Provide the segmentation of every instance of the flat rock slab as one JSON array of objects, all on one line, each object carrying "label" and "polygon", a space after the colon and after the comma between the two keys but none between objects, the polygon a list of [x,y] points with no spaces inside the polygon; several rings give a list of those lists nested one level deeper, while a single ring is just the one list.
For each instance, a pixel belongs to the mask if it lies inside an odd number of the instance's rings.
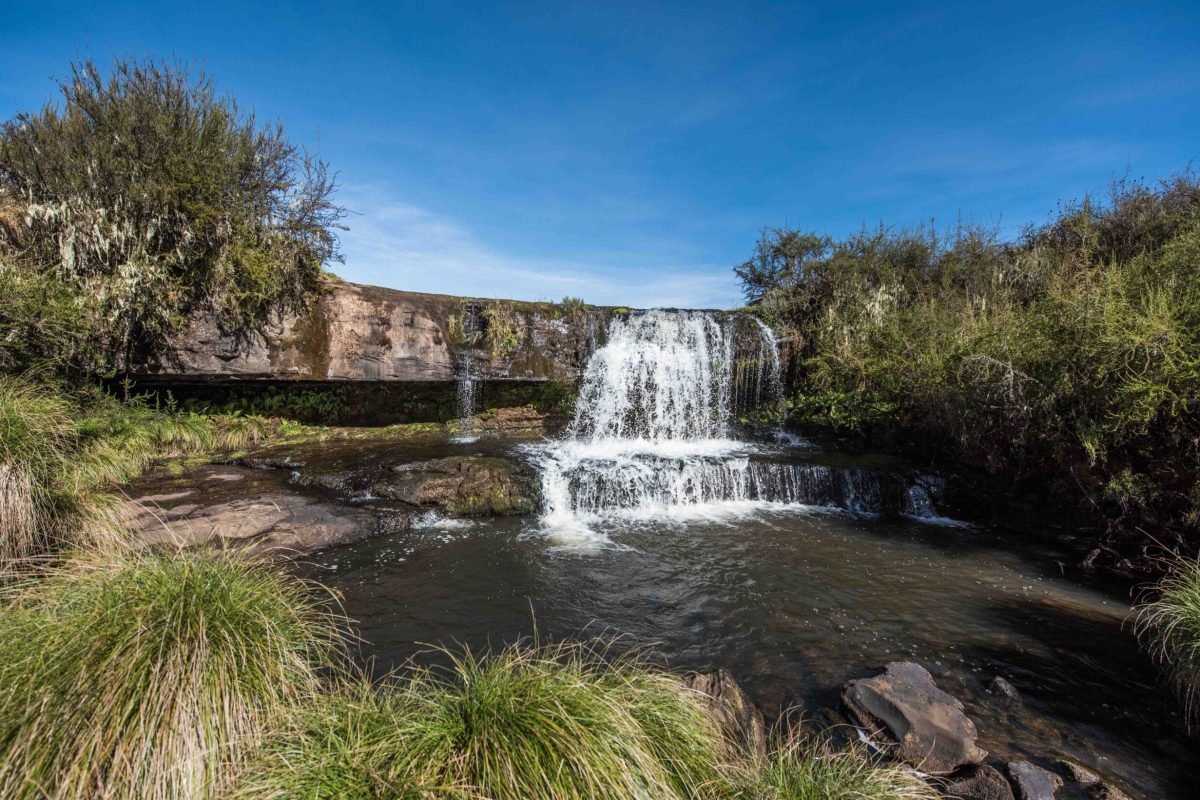
[{"label": "flat rock slab", "polygon": [[736,746],[759,759],[765,759],[767,755],[767,742],[765,722],[762,714],[728,670],[719,669],[714,672],[700,673],[688,673],[681,681],[701,696],[728,739]]},{"label": "flat rock slab", "polygon": [[1016,789],[1017,800],[1053,800],[1058,790],[1062,788],[1063,782],[1060,777],[1049,771],[1025,761],[1009,762],[1007,768]]},{"label": "flat rock slab", "polygon": [[[364,510],[326,502],[309,496],[250,480],[234,468],[207,468],[192,474],[196,488],[165,494],[153,494],[132,498],[126,504],[126,519],[136,542],[142,546],[181,549],[208,548],[221,550],[236,549],[249,555],[276,560],[295,558],[327,547],[366,539],[376,528],[373,515]],[[222,488],[237,486],[237,493]]]},{"label": "flat rock slab", "polygon": [[937,687],[926,668],[911,662],[895,662],[887,665],[882,675],[848,682],[843,691],[843,702],[852,716],[867,734],[897,759],[932,774],[948,774],[965,765],[981,763],[988,753],[977,746],[977,732],[974,724],[963,712],[962,703]]}]

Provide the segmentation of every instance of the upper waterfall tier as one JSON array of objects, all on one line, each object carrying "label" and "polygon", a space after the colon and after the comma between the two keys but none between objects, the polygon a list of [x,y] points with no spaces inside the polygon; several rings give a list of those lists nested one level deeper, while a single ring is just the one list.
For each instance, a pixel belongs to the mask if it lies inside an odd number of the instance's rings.
[{"label": "upper waterfall tier", "polygon": [[611,324],[607,343],[593,354],[585,370],[573,420],[567,432],[568,438],[589,441],[616,440],[668,441],[724,439],[728,436],[732,414],[768,403],[777,403],[781,387],[776,347],[771,331],[756,320],[747,325],[742,318],[705,312],[653,310],[615,319]]}]

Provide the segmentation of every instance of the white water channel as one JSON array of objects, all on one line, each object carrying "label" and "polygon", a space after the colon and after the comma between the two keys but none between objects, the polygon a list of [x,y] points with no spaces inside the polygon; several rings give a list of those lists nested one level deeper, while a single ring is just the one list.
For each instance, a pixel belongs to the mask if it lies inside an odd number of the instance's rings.
[{"label": "white water channel", "polygon": [[591,526],[601,520],[677,520],[739,513],[764,503],[784,502],[809,492],[795,484],[799,477],[781,465],[751,463],[755,445],[732,438],[734,415],[779,406],[783,386],[776,343],[771,330],[754,318],[708,312],[652,310],[613,319],[605,345],[593,353],[583,375],[575,415],[562,440],[545,445],[540,452],[545,528],[558,538],[587,540],[598,536]]}]

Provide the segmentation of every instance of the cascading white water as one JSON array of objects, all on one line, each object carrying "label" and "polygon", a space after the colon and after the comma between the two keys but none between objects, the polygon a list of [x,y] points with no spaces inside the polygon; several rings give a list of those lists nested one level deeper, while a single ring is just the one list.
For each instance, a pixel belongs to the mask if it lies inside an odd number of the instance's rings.
[{"label": "cascading white water", "polygon": [[692,515],[715,504],[741,503],[779,492],[763,490],[766,483],[783,485],[787,478],[771,479],[766,465],[749,463],[752,445],[729,438],[734,413],[779,402],[782,389],[774,337],[762,323],[745,325],[744,318],[707,312],[653,310],[616,318],[610,325],[606,344],[592,354],[582,379],[575,415],[563,440],[544,448],[540,455],[545,525],[560,533],[587,533],[587,523],[601,517],[643,519]]},{"label": "cascading white water", "polygon": [[932,500],[942,489],[933,476],[921,476],[915,483],[892,474],[884,486],[880,474],[853,468],[794,462],[787,454],[805,442],[784,437],[785,452],[731,438],[736,415],[781,408],[783,387],[776,339],[769,328],[753,317],[705,312],[653,310],[616,318],[610,324],[606,345],[594,351],[583,374],[575,414],[563,439],[535,449],[542,476],[543,526],[559,541],[590,543],[605,540],[589,526],[604,521],[663,521],[721,517],[764,508],[837,508],[859,513],[877,513],[887,508],[909,517],[946,524],[952,522],[938,516]]}]

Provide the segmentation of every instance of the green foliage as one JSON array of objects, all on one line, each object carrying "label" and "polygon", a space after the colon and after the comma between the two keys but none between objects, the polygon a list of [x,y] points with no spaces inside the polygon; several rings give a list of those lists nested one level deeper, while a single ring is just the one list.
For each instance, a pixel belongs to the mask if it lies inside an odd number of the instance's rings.
[{"label": "green foliage", "polygon": [[914,771],[904,765],[884,764],[857,745],[841,751],[835,751],[819,739],[809,739],[793,736],[784,740],[764,763],[751,766],[736,782],[738,789],[727,796],[741,800],[936,800],[942,796]]},{"label": "green foliage", "polygon": [[524,336],[524,326],[522,316],[511,303],[496,300],[483,308],[484,326],[488,351],[494,358],[507,358],[520,346]]},{"label": "green foliage", "polygon": [[338,662],[339,639],[325,606],[304,584],[280,571],[247,565],[225,557],[125,555],[117,559],[70,562],[40,579],[6,587],[0,600],[0,646],[6,655],[0,664],[0,794],[9,798],[223,798],[231,767],[253,750],[262,732],[286,708],[316,691],[320,668]]},{"label": "green foliage", "polygon": [[1200,692],[1200,561],[1181,559],[1173,563],[1170,573],[1154,588],[1153,599],[1138,606],[1137,632],[1158,662],[1165,666],[1171,684],[1184,701],[1186,715],[1191,723],[1200,722],[1200,707],[1196,702]]},{"label": "green foliage", "polygon": [[1111,530],[1167,530],[1172,537],[1195,537],[1200,508],[1196,507],[1200,429],[1200,221],[1200,180],[1189,174],[1157,186],[1117,184],[1105,205],[1090,201],[1064,208],[1047,227],[1028,230],[1016,243],[1002,243],[989,231],[962,225],[944,237],[933,229],[864,231],[839,242],[793,231],[767,230],[752,259],[736,269],[757,312],[780,331],[800,377],[789,403],[794,421],[829,427],[844,433],[912,443],[1002,479],[1006,485],[1073,496],[1082,509],[1100,510]]},{"label": "green foliage", "polygon": [[153,354],[197,312],[213,313],[224,331],[249,336],[279,313],[304,309],[321,282],[323,265],[339,257],[335,232],[343,212],[330,201],[335,184],[325,165],[287,142],[280,125],[263,125],[217,91],[208,78],[176,64],[118,59],[106,78],[91,61],[75,65],[59,84],[61,103],[9,119],[0,128],[0,284],[16,301],[0,311],[0,360],[24,367],[40,357],[87,370],[128,366],[130,360]]},{"label": "green foliage", "polygon": [[136,477],[151,459],[219,449],[232,449],[263,441],[276,433],[272,423],[256,417],[219,417],[154,409],[139,401],[121,402],[100,391],[66,394],[56,388],[26,379],[0,375],[0,572],[60,545],[102,541],[120,535],[111,489]]},{"label": "green foliage", "polygon": [[450,673],[415,668],[386,682],[376,691],[355,683],[319,704],[303,709],[283,734],[263,749],[258,760],[247,769],[240,797],[377,798],[440,796],[518,800],[529,798],[715,798],[719,768],[727,754],[718,731],[697,700],[676,679],[628,658],[613,660],[576,644],[537,648],[515,646],[481,660],[467,653],[453,653]]},{"label": "green foliage", "polygon": [[188,401],[183,404],[185,408],[204,414],[229,415],[233,417],[278,417],[297,420],[317,421],[333,424],[341,420],[346,410],[347,402],[343,390],[339,387],[296,389],[298,388],[271,386],[264,390],[232,397],[222,402]]}]

